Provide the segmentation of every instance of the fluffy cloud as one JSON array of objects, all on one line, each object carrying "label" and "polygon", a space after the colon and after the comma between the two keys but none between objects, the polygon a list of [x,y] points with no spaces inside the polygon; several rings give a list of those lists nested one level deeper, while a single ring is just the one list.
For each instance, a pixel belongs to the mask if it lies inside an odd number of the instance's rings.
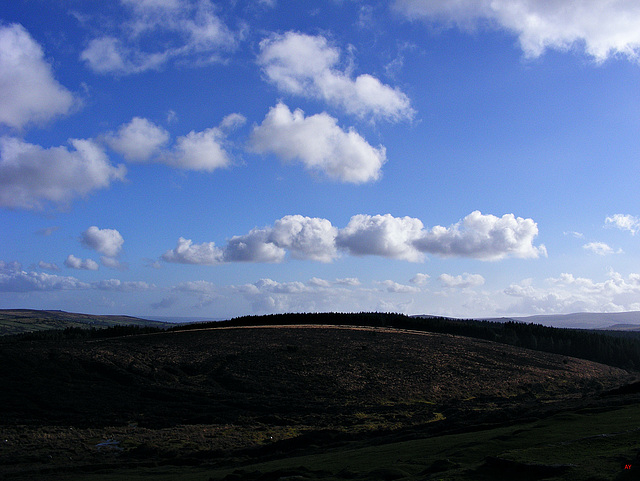
[{"label": "fluffy cloud", "polygon": [[422,261],[425,256],[414,247],[415,241],[421,237],[423,230],[423,224],[419,219],[407,217],[397,218],[389,214],[372,216],[360,214],[352,217],[349,223],[345,228],[340,230],[337,239],[338,246],[351,254],[359,256],[366,255],[373,255],[416,262]]},{"label": "fluffy cloud", "polygon": [[272,242],[269,237],[269,229],[253,229],[247,235],[235,236],[230,239],[224,251],[224,262],[271,262],[275,263],[283,261],[287,251]]},{"label": "fluffy cloud", "polygon": [[192,240],[180,237],[175,248],[166,252],[162,255],[162,259],[168,262],[177,263],[205,265],[211,265],[223,262],[223,253],[221,249],[217,248],[213,242],[193,245]]},{"label": "fluffy cloud", "polygon": [[169,140],[169,133],[164,129],[158,126],[146,119],[138,117],[134,117],[130,123],[121,126],[117,132],[111,132],[105,135],[105,141],[112,149],[121,154],[127,161],[140,162],[148,161],[153,156],[159,153],[163,146],[167,144]]},{"label": "fluffy cloud", "polygon": [[0,292],[18,292],[41,291],[84,289],[91,287],[88,284],[84,283],[73,277],[67,277],[42,273],[24,271],[19,264],[14,262],[8,263],[0,260]]},{"label": "fluffy cloud", "polygon": [[557,0],[543,2],[527,0],[461,0],[454,2],[443,0],[396,0],[395,7],[410,18],[454,23],[464,28],[472,27],[479,23],[495,25],[515,33],[526,56],[535,57],[542,55],[547,48],[565,50],[575,46],[584,46],[586,53],[600,63],[612,55],[621,54],[637,61],[640,50],[640,31],[637,27],[640,21],[640,5],[633,0],[615,0],[604,2],[600,0],[584,0],[577,2]]},{"label": "fluffy cloud", "polygon": [[299,259],[309,259],[324,262],[330,262],[337,254],[334,240],[337,231],[328,220],[324,219],[306,217],[299,215],[290,215],[282,218],[275,222],[273,227],[268,227],[261,229],[252,229],[248,234],[232,237],[223,249],[217,248],[213,242],[195,245],[189,240],[180,237],[176,248],[165,253],[162,257],[165,261],[170,262],[211,265],[226,262],[281,262],[285,257],[287,250],[291,253],[292,257]]},{"label": "fluffy cloud", "polygon": [[70,140],[73,151],[61,146],[45,149],[39,146],[27,143],[17,138],[3,137],[0,141],[0,206],[10,208],[41,209],[46,201],[66,206],[74,197],[86,195],[93,190],[108,187],[113,180],[124,180],[126,170],[123,165],[113,166],[102,149],[94,141],[74,139]]},{"label": "fluffy cloud", "polygon": [[273,153],[287,161],[299,160],[307,169],[322,172],[330,178],[344,182],[361,183],[377,180],[380,176],[380,170],[386,159],[386,151],[384,147],[374,148],[354,130],[344,131],[337,124],[337,120],[325,113],[305,117],[304,112],[298,109],[292,113],[285,104],[280,103],[271,108],[261,125],[254,127],[251,137],[251,145],[253,150],[259,153]]},{"label": "fluffy cloud", "polygon": [[331,47],[324,36],[311,36],[293,32],[289,32],[283,35],[275,35],[262,41],[258,61],[269,81],[273,83],[281,90],[288,93],[319,98],[324,100],[362,118],[370,116],[394,121],[413,118],[414,112],[407,96],[398,89],[394,89],[381,83],[378,79],[366,73],[353,79],[347,69],[341,71],[338,67],[341,52],[337,48]]},{"label": "fluffy cloud", "polygon": [[501,218],[491,215],[483,215],[478,211],[474,211],[459,222],[448,228],[436,226],[422,235],[414,244],[421,252],[436,254],[445,257],[470,257],[485,260],[498,260],[510,256],[522,258],[536,258],[540,256],[546,256],[546,250],[543,245],[533,246],[533,240],[538,234],[537,224],[531,219],[516,218],[513,214],[505,214]]},{"label": "fluffy cloud", "polygon": [[82,233],[81,240],[82,244],[87,247],[105,255],[109,257],[115,257],[120,253],[124,240],[119,232],[114,229],[100,229],[96,226],[92,226]]},{"label": "fluffy cloud", "polygon": [[73,95],[64,87],[55,80],[51,67],[45,60],[43,51],[40,46],[20,24],[12,24],[4,26],[0,25],[0,122],[10,127],[21,128],[28,123],[46,121],[56,116],[68,113],[74,103]]},{"label": "fluffy cloud", "polygon": [[337,255],[335,240],[337,233],[337,228],[333,227],[330,221],[325,219],[304,217],[300,215],[288,215],[276,221],[269,234],[270,241],[279,247],[289,250],[293,258],[315,260],[323,262],[331,262]]},{"label": "fluffy cloud", "polygon": [[64,260],[64,265],[70,268],[84,270],[98,270],[99,268],[98,264],[94,260],[90,259],[82,259],[78,258],[73,255],[69,255],[65,261]]},{"label": "fluffy cloud", "polygon": [[446,273],[439,276],[438,279],[444,287],[453,288],[463,288],[476,287],[484,284],[485,280],[482,275],[477,274],[473,274],[465,273],[461,275],[455,276]]},{"label": "fluffy cloud", "polygon": [[[122,5],[128,10],[129,19],[119,25],[113,32],[104,34],[91,40],[80,56],[95,72],[105,74],[109,73],[122,75],[138,73],[159,68],[174,59],[200,64],[219,61],[221,53],[234,49],[237,41],[236,35],[230,31],[215,13],[215,6],[209,0],[141,1],[121,0]],[[149,45],[157,45],[161,47],[154,50],[145,49]],[[161,34],[163,42],[151,41]]]},{"label": "fluffy cloud", "polygon": [[414,277],[409,280],[413,284],[419,285],[423,285],[427,283],[430,277],[428,274],[421,273],[417,273]]},{"label": "fluffy cloud", "polygon": [[[181,237],[175,249],[166,252],[162,257],[167,262],[195,264],[218,264],[226,262],[282,262],[289,251],[293,258],[329,262],[338,257],[341,250],[356,256],[372,255],[415,262],[423,261],[425,252],[447,257],[469,257],[484,260],[496,260],[508,257],[534,258],[547,253],[544,246],[533,246],[532,242],[538,231],[535,222],[508,214],[500,218],[490,215],[484,215],[476,211],[449,228],[438,226],[426,231],[420,219],[408,217],[395,217],[389,214],[372,216],[361,214],[353,216],[345,228],[337,229],[326,219],[305,217],[300,215],[290,215],[277,220],[273,226],[253,229],[247,234],[232,237],[223,248],[216,247],[214,243],[194,244],[189,240]],[[411,281],[416,284],[426,282],[428,275],[419,274]]]},{"label": "fluffy cloud", "polygon": [[226,136],[220,129],[214,127],[198,132],[192,131],[185,136],[178,137],[173,151],[164,155],[161,160],[169,165],[179,168],[191,170],[206,171],[210,172],[219,168],[225,167],[230,164],[230,159],[222,144]]},{"label": "fluffy cloud", "polygon": [[626,230],[630,232],[634,235],[640,230],[640,218],[630,215],[616,214],[606,218],[605,221],[605,225],[617,228],[622,230]]},{"label": "fluffy cloud", "polygon": [[[602,256],[616,253],[610,246],[605,243],[601,242],[593,242],[583,245],[584,249],[592,252],[598,255]],[[620,249],[617,253],[623,253]]]},{"label": "fluffy cloud", "polygon": [[115,151],[123,155],[126,160],[132,162],[149,162],[162,163],[180,169],[212,172],[211,171],[228,166],[231,162],[231,158],[225,148],[227,132],[247,121],[241,114],[233,113],[224,118],[219,127],[212,127],[199,132],[193,131],[184,136],[178,137],[170,150],[167,146],[170,140],[170,135],[165,129],[144,118],[134,117],[128,124],[124,124],[115,132],[109,132],[102,136],[105,143]]}]

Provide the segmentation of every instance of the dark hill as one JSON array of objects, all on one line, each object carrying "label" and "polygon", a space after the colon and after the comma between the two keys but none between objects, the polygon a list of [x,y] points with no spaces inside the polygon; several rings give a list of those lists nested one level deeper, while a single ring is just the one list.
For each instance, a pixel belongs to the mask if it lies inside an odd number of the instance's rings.
[{"label": "dark hill", "polygon": [[591,362],[452,335],[398,331],[390,329],[301,326],[291,327],[234,328],[162,333],[101,340],[36,341],[0,344],[0,376],[4,381],[0,396],[2,424],[46,423],[82,425],[106,425],[133,422],[158,427],[198,423],[243,423],[242,419],[276,420],[281,424],[319,425],[326,428],[347,425],[359,429],[426,422],[441,416],[454,405],[457,414],[470,410],[480,413],[499,404],[512,404],[578,396],[620,384],[629,377],[625,371]]},{"label": "dark hill", "polygon": [[182,465],[217,464],[280,457],[358,442],[430,435],[547,416],[549,412],[595,399],[597,394],[630,382],[633,377],[627,371],[592,362],[449,334],[405,331],[387,327],[301,326],[237,327],[166,332],[111,338],[46,339],[6,338],[0,345],[0,406],[0,433],[6,441],[0,454],[0,473],[24,474],[24,479],[43,479],[42,472],[63,472],[70,469],[112,469],[144,463]]}]

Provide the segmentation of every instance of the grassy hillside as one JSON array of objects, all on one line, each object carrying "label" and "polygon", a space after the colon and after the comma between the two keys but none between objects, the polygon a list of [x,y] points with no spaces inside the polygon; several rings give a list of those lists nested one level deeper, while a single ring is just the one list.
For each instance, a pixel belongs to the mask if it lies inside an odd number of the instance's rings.
[{"label": "grassy hillside", "polygon": [[[496,479],[496,472],[526,470],[545,474],[550,468],[555,479],[577,479],[592,466],[544,468],[544,450],[555,453],[559,464],[573,464],[560,458],[552,443],[571,442],[585,448],[584,436],[617,432],[604,441],[625,445],[598,465],[607,469],[634,450],[631,445],[640,416],[636,410],[605,414],[624,406],[626,396],[599,398],[599,394],[633,380],[634,374],[602,364],[460,336],[369,327],[290,326],[286,327],[244,327],[166,332],[106,339],[18,340],[0,343],[0,406],[0,438],[6,440],[0,453],[0,473],[8,479],[47,479],[59,475],[66,479],[178,479],[273,480],[293,475],[309,479]],[[569,410],[570,416],[554,425],[549,416]],[[595,407],[603,418],[597,421],[587,410]]]},{"label": "grassy hillside", "polygon": [[128,316],[109,316],[72,313],[54,310],[50,311],[44,310],[16,309],[12,310],[0,310],[0,336],[26,333],[31,332],[72,328],[104,328],[119,325],[129,325],[166,328],[168,323],[157,322]]}]

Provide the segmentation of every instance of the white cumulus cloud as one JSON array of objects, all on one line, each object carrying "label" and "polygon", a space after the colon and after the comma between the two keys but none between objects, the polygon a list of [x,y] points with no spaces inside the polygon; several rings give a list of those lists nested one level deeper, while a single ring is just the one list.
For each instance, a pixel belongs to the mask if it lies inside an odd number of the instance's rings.
[{"label": "white cumulus cloud", "polygon": [[288,250],[293,258],[314,260],[324,262],[329,262],[337,256],[335,238],[337,231],[328,220],[297,215],[290,215],[277,220],[273,226],[252,229],[249,233],[231,237],[223,248],[217,248],[213,242],[194,245],[191,240],[180,238],[176,248],[165,253],[162,257],[165,261],[169,262],[212,265],[227,262],[271,262],[275,263],[283,261]]},{"label": "white cumulus cloud", "polygon": [[1,137],[0,142],[0,206],[11,208],[32,209],[42,209],[45,203],[50,202],[64,206],[76,197],[86,195],[94,190],[109,187],[112,181],[125,179],[126,169],[123,165],[113,166],[105,153],[95,142],[88,140],[70,139],[72,150],[62,146],[45,149],[40,146],[27,143],[15,137]]},{"label": "white cumulus cloud", "polygon": [[90,259],[84,259],[78,258],[71,254],[70,254],[64,262],[64,265],[70,268],[84,270],[98,270],[99,266],[94,260]]},{"label": "white cumulus cloud", "polygon": [[428,283],[430,276],[427,274],[421,273],[417,273],[414,277],[410,279],[411,284],[422,285]]},{"label": "white cumulus cloud", "polygon": [[315,260],[328,263],[338,256],[335,241],[338,230],[327,219],[311,218],[299,215],[288,215],[276,221],[269,234],[270,241],[279,247],[289,250],[293,258]]},{"label": "white cumulus cloud", "polygon": [[225,134],[218,128],[214,127],[198,132],[192,131],[185,136],[178,137],[176,143],[172,152],[165,154],[162,158],[163,162],[175,167],[184,169],[210,172],[219,168],[225,167],[230,164],[230,157],[221,144],[225,139]]},{"label": "white cumulus cloud", "polygon": [[138,117],[134,117],[129,123],[121,126],[116,133],[112,132],[105,135],[105,141],[112,149],[121,154],[127,161],[140,162],[148,161],[153,156],[159,153],[162,148],[168,143],[170,137],[167,131],[146,119]]},{"label": "white cumulus cloud", "polygon": [[331,46],[324,36],[311,36],[295,32],[288,32],[283,35],[274,35],[261,42],[258,60],[268,80],[273,83],[281,90],[288,93],[322,99],[343,109],[348,113],[361,117],[382,118],[393,121],[412,118],[414,114],[409,98],[402,92],[382,83],[376,78],[368,74],[362,74],[353,79],[348,69],[339,69],[340,50]]},{"label": "white cumulus cloud", "polygon": [[191,239],[187,239],[180,237],[175,248],[166,252],[162,255],[162,259],[168,262],[190,264],[209,265],[218,264],[223,261],[223,253],[221,249],[217,248],[213,242],[194,245]]},{"label": "white cumulus cloud", "polygon": [[[192,264],[218,264],[228,262],[282,262],[288,251],[293,258],[326,262],[332,262],[343,252],[357,256],[372,255],[415,262],[423,261],[427,252],[445,257],[469,257],[484,260],[496,260],[510,257],[533,258],[546,255],[544,246],[534,246],[532,242],[538,231],[535,222],[508,214],[500,218],[490,215],[483,215],[477,211],[448,228],[438,226],[426,231],[421,220],[409,217],[395,217],[390,214],[372,216],[363,214],[353,216],[346,227],[339,229],[333,226],[329,220],[298,215],[288,215],[274,222],[273,226],[252,229],[248,234],[232,236],[224,247],[216,247],[214,243],[193,244],[190,240],[181,237],[175,249],[166,252],[162,257],[165,261]],[[424,274],[418,274],[410,281],[415,284],[424,284],[430,276]]]},{"label": "white cumulus cloud", "polygon": [[45,61],[43,49],[30,35],[24,27],[18,24],[0,25],[0,123],[16,128],[20,128],[31,122],[40,122],[48,120],[59,115],[67,114],[73,106],[75,101],[73,95],[54,78],[51,65]]},{"label": "white cumulus cloud", "polygon": [[509,256],[521,258],[536,258],[540,256],[546,256],[546,250],[543,245],[533,246],[533,240],[538,234],[537,224],[531,219],[516,218],[513,214],[506,214],[501,217],[490,215],[484,215],[478,211],[474,211],[459,222],[447,228],[440,226],[436,226],[425,232],[414,244],[421,252],[430,253],[446,257],[470,257],[485,260],[498,260]]},{"label": "white cumulus cloud", "polygon": [[374,148],[368,142],[353,129],[345,131],[338,126],[336,119],[325,113],[305,117],[304,112],[299,109],[291,112],[285,104],[280,103],[271,108],[261,125],[254,127],[251,137],[251,146],[254,151],[260,153],[273,153],[287,161],[299,161],[309,170],[322,172],[330,178],[344,182],[361,183],[377,180],[380,176],[381,167],[386,161],[386,149],[382,146]]},{"label": "white cumulus cloud", "polygon": [[101,136],[105,143],[115,151],[121,154],[128,162],[146,162],[163,163],[172,167],[186,170],[205,171],[209,172],[228,166],[231,162],[230,154],[226,151],[227,133],[246,121],[245,117],[236,112],[225,117],[218,127],[213,127],[200,131],[191,131],[186,135],[178,137],[169,149],[170,135],[168,131],[145,118],[135,117],[128,123],[120,126],[117,132],[109,132]]},{"label": "white cumulus cloud", "polygon": [[270,229],[256,229],[251,230],[248,234],[232,237],[228,242],[224,250],[224,262],[258,262],[277,263],[284,260],[286,253],[285,249],[281,248],[271,241],[270,236]]},{"label": "white cumulus cloud", "polygon": [[120,253],[124,240],[120,233],[114,229],[100,229],[96,226],[92,226],[82,233],[81,240],[82,244],[87,247],[105,255],[109,257],[116,257]]},{"label": "white cumulus cloud", "polygon": [[376,255],[390,258],[407,260],[413,262],[418,262],[424,260],[424,255],[414,247],[414,242],[421,237],[423,230],[423,224],[419,219],[408,217],[397,218],[389,214],[372,216],[360,214],[352,217],[347,226],[339,231],[337,239],[338,246],[353,255],[359,256],[366,255]]},{"label": "white cumulus cloud", "polygon": [[555,0],[548,1],[516,0],[396,0],[395,7],[409,18],[453,24],[470,29],[478,24],[496,26],[517,34],[522,49],[527,57],[539,57],[547,49],[566,50],[573,47],[584,47],[587,54],[599,63],[618,53],[636,61],[640,52],[640,4],[634,0],[585,0],[577,1]]},{"label": "white cumulus cloud", "polygon": [[483,276],[476,274],[463,273],[462,275],[454,276],[444,273],[439,276],[438,279],[444,287],[453,288],[463,288],[476,287],[484,284],[485,280]]}]

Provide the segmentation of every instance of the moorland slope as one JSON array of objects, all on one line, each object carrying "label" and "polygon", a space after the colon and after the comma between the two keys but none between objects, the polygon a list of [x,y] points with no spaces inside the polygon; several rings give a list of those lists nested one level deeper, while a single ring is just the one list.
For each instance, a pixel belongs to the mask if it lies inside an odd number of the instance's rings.
[{"label": "moorland slope", "polygon": [[397,436],[422,437],[461,431],[518,420],[542,418],[569,405],[588,402],[602,392],[628,382],[635,376],[627,371],[589,361],[453,335],[384,328],[302,325],[298,326],[241,327],[178,331],[102,339],[28,340],[0,343],[0,406],[0,433],[5,441],[0,456],[0,472],[17,477],[76,469],[137,467],[142,463],[222,466],[275,457],[286,457],[358,440]]}]

